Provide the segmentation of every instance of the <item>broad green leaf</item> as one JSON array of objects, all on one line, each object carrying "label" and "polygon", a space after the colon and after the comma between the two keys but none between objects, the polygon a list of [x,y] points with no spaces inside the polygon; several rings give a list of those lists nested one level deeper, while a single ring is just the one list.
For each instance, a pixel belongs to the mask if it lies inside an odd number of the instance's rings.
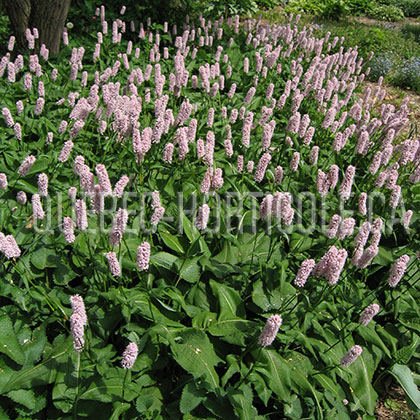
[{"label": "broad green leaf", "polygon": [[257,362],[255,370],[261,373],[270,389],[280,397],[281,401],[288,402],[290,401],[291,393],[291,375],[293,374],[290,366],[285,361],[275,350],[263,349]]},{"label": "broad green leaf", "polygon": [[399,363],[402,364],[408,364],[411,359],[416,352],[419,346],[420,342],[420,337],[416,333],[412,333],[412,338],[409,345],[403,347],[397,351],[394,355],[394,360]]},{"label": "broad green leaf", "polygon": [[105,403],[112,402],[119,399],[124,398],[125,401],[131,401],[138,396],[138,392],[135,389],[134,383],[124,382],[125,371],[121,368],[111,368],[107,373],[105,377],[98,375],[94,377],[88,389],[78,397],[82,400],[93,400]]},{"label": "broad green leaf", "polygon": [[20,404],[31,410],[31,411],[35,409],[37,401],[37,398],[33,390],[26,390],[20,389],[22,390],[17,390],[8,392],[6,395],[16,403]]},{"label": "broad green leaf", "polygon": [[79,392],[80,360],[80,356],[77,352],[73,351],[69,353],[69,354],[65,363],[62,363],[58,369],[54,387],[52,391],[52,396],[54,404],[57,408],[66,413],[70,412],[72,409]]},{"label": "broad green leaf", "polygon": [[179,258],[171,254],[164,252],[159,252],[161,253],[153,254],[151,255],[150,260],[153,265],[164,268],[171,271],[177,271],[177,267],[175,266],[179,265]]},{"label": "broad green leaf", "polygon": [[248,385],[244,384],[238,389],[232,387],[229,389],[227,395],[233,406],[238,419],[243,420],[254,420],[258,413],[256,409],[252,404],[253,396],[252,388]]},{"label": "broad green leaf", "polygon": [[188,259],[182,264],[179,276],[190,283],[194,283],[198,281],[200,277],[200,267],[198,263],[198,259],[197,257],[192,259]]},{"label": "broad green leaf", "polygon": [[358,328],[357,333],[366,340],[366,343],[371,344],[373,344],[380,348],[389,358],[391,358],[391,354],[388,347],[385,344],[373,328],[369,327],[371,326],[363,327],[362,326]]},{"label": "broad green leaf", "polygon": [[48,350],[44,352],[44,357],[42,361],[36,365],[23,368],[14,374],[0,392],[6,392],[17,389],[24,388],[22,389],[32,388],[33,386],[49,384],[53,382],[55,378],[57,369],[60,364],[65,362],[68,353],[72,348],[72,340],[70,335],[65,341],[55,347],[51,345],[48,346]]},{"label": "broad green leaf", "polygon": [[361,402],[363,407],[368,413],[373,414],[375,410],[378,396],[372,385],[372,379],[374,371],[373,358],[369,353],[365,352],[364,351],[350,367],[344,369],[351,369],[352,373],[354,373],[353,380],[351,385],[356,395]]},{"label": "broad green leaf", "polygon": [[205,398],[206,394],[206,391],[197,389],[197,388],[193,382],[189,382],[184,387],[181,395],[180,404],[180,409],[181,413],[185,414],[190,412],[196,408]]},{"label": "broad green leaf", "polygon": [[167,246],[174,251],[182,255],[186,252],[185,251],[178,238],[177,237],[172,235],[168,232],[160,231],[159,234],[166,246]]},{"label": "broad green leaf", "polygon": [[399,364],[395,364],[389,371],[399,383],[404,390],[407,398],[407,404],[410,409],[411,410],[417,413],[420,413],[420,392],[418,388],[414,382],[412,373],[409,367],[404,365]]},{"label": "broad green leaf", "polygon": [[139,396],[136,401],[136,409],[140,414],[156,410],[159,412],[163,404],[163,397],[161,391],[156,387],[151,387],[147,388],[144,388]]},{"label": "broad green leaf", "polygon": [[219,304],[219,320],[227,318],[232,318],[232,315],[240,317],[245,317],[245,311],[244,307],[243,302],[238,292],[234,289],[230,287],[217,282],[213,280],[210,280],[210,286],[214,295],[217,296]]},{"label": "broad green leaf", "polygon": [[18,364],[23,365],[25,361],[25,356],[23,351],[21,347],[15,334],[12,322],[8,315],[2,315],[0,318],[0,352],[5,354]]},{"label": "broad green leaf", "polygon": [[56,251],[49,245],[43,244],[39,244],[39,247],[32,252],[31,257],[31,262],[37,269],[43,270],[48,267],[57,267],[60,262],[60,258],[56,255]]},{"label": "broad green leaf", "polygon": [[131,405],[127,403],[118,402],[114,404],[114,409],[112,414],[110,418],[110,420],[118,420],[123,413],[130,409]]},{"label": "broad green leaf", "polygon": [[203,331],[193,328],[186,328],[178,334],[181,339],[179,343],[172,343],[171,347],[174,357],[178,364],[191,374],[194,378],[198,379],[204,377],[210,390],[215,390],[219,385],[219,378],[213,367],[219,362],[219,360],[208,337]]}]

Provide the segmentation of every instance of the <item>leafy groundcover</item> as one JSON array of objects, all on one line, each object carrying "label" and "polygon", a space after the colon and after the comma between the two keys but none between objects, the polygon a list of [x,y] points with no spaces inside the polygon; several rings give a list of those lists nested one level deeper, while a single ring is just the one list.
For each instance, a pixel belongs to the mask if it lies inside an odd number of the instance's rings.
[{"label": "leafy groundcover", "polygon": [[37,45],[37,30],[28,30],[28,53],[15,54],[12,37],[8,53],[0,61],[2,112],[0,139],[0,300],[0,418],[41,419],[96,418],[123,419],[280,419],[338,419],[372,418],[383,377],[391,375],[404,387],[411,410],[420,411],[420,398],[415,382],[420,368],[418,347],[420,343],[419,270],[420,149],[415,127],[407,128],[409,110],[404,102],[399,109],[384,102],[385,91],[380,84],[374,89],[360,85],[369,70],[355,49],[345,51],[337,37],[314,38],[311,27],[301,27],[292,16],[288,24],[269,26],[255,20],[240,22],[239,18],[187,21],[183,27],[124,21],[124,15],[109,23],[102,7],[92,23],[92,35],[80,46],[66,30],[60,55],[50,58],[45,47]]}]

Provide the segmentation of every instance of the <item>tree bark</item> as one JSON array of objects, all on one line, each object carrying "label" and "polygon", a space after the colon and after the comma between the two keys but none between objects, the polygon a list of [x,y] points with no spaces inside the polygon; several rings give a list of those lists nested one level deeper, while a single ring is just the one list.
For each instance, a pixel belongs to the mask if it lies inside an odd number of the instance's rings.
[{"label": "tree bark", "polygon": [[31,9],[31,0],[4,0],[4,6],[9,17],[12,28],[17,42],[19,46],[25,46],[27,42],[26,41],[26,29],[29,24],[29,20]]},{"label": "tree bark", "polygon": [[26,35],[26,30],[29,26],[30,29],[37,28],[39,33],[39,38],[37,42],[38,49],[41,44],[45,44],[51,54],[57,54],[59,50],[62,33],[70,4],[71,0],[4,0],[4,5],[11,22],[12,28],[19,46],[24,48],[27,44]]},{"label": "tree bark", "polygon": [[31,0],[32,8],[29,22],[32,28],[37,28],[39,33],[39,45],[45,44],[51,54],[56,54],[59,52],[62,33],[69,8],[71,0]]}]

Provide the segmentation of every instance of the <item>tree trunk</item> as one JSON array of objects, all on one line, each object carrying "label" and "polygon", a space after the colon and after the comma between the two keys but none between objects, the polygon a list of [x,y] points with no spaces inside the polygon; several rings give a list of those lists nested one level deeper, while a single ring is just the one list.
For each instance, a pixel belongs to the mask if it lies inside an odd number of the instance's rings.
[{"label": "tree trunk", "polygon": [[39,33],[39,45],[45,44],[51,54],[56,54],[59,52],[61,37],[71,0],[32,0],[32,6],[30,18],[30,24],[31,28],[37,28]]},{"label": "tree trunk", "polygon": [[27,44],[25,32],[29,24],[29,20],[31,9],[31,0],[4,0],[4,6],[9,17],[12,28],[17,41],[18,45],[22,47]]},{"label": "tree trunk", "polygon": [[45,44],[51,54],[57,54],[59,51],[61,37],[71,0],[4,0],[4,6],[9,17],[17,41],[19,46],[23,47],[27,46],[26,34],[26,30],[29,26],[30,29],[37,28],[39,33],[39,39],[37,42],[38,49],[41,44]]}]

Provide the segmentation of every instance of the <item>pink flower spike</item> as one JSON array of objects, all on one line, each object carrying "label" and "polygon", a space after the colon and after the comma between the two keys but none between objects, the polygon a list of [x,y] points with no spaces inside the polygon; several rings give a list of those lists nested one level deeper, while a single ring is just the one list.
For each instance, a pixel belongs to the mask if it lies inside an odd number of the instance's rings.
[{"label": "pink flower spike", "polygon": [[258,339],[258,343],[263,347],[266,347],[271,345],[275,339],[279,329],[282,323],[282,319],[280,315],[273,315],[267,319],[265,326],[263,330]]}]

